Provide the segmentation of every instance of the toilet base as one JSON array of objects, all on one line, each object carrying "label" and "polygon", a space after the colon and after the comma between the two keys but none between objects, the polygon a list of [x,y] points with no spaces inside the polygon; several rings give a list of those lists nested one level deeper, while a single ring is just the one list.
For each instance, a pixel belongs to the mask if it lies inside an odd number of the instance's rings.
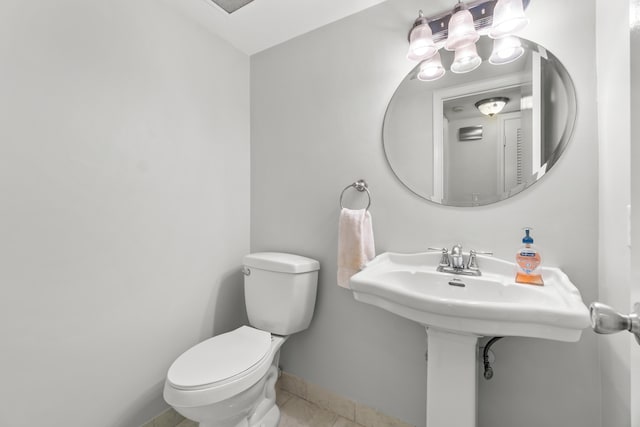
[{"label": "toilet base", "polygon": [[[238,424],[234,427],[277,427],[280,420],[280,411],[278,407],[274,405],[264,416],[263,418],[254,423],[250,423],[246,418],[244,419]],[[220,425],[216,422],[207,423],[203,422],[198,424],[201,427],[217,427]]]},{"label": "toilet base", "polygon": [[[178,412],[186,418],[199,422],[199,427],[277,427],[280,420],[280,411],[276,404],[276,384],[279,372],[278,368],[279,352],[281,346],[288,337],[272,336],[271,361],[264,376],[257,382],[247,389],[224,400],[215,402],[209,404],[193,405],[193,400],[188,401],[182,391],[178,391],[165,384],[165,399],[167,399],[167,389],[171,392],[168,396],[177,397],[178,402],[167,400],[174,408]],[[187,401],[185,405],[176,404]]]},{"label": "toilet base", "polygon": [[[256,427],[277,427],[280,420],[280,411],[278,406],[274,405],[265,415],[259,423],[254,426]],[[254,427],[252,424],[250,427]]]},{"label": "toilet base", "polygon": [[275,387],[278,376],[278,370],[277,365],[279,357],[279,352],[274,359],[274,362],[271,366],[266,376],[263,399],[256,408],[253,414],[248,421],[248,427],[277,427],[280,417],[280,411],[276,404],[276,392]]},{"label": "toilet base", "polygon": [[[274,405],[264,416],[263,418],[254,423],[250,423],[248,419],[244,419],[238,424],[234,427],[277,427],[280,420],[280,411],[278,407]],[[217,427],[220,425],[216,422],[207,423],[203,422],[198,424],[199,427]]]},{"label": "toilet base", "polygon": [[[222,402],[216,405],[217,409],[215,411],[218,415],[211,417],[213,413],[209,413],[209,420],[199,422],[199,427],[277,427],[280,419],[280,411],[276,404],[276,394],[275,385],[278,378],[278,370],[277,365],[279,358],[279,352],[277,352],[265,376],[257,383],[241,395],[247,400],[254,404],[246,406],[246,412],[235,413],[234,405],[229,403]],[[186,411],[185,408],[175,408],[179,412],[186,417],[190,419],[202,419],[203,412],[198,414]],[[230,410],[226,416],[222,416],[221,411],[225,409]]]}]

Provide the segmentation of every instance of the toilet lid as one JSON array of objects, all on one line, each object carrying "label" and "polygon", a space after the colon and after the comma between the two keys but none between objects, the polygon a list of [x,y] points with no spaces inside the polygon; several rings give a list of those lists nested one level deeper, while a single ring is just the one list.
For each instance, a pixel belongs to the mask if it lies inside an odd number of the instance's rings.
[{"label": "toilet lid", "polygon": [[191,348],[177,358],[168,371],[167,378],[172,385],[184,389],[201,387],[228,379],[244,372],[262,360],[268,352],[271,346],[271,334],[248,326],[243,326],[233,331],[219,335],[202,342]]}]

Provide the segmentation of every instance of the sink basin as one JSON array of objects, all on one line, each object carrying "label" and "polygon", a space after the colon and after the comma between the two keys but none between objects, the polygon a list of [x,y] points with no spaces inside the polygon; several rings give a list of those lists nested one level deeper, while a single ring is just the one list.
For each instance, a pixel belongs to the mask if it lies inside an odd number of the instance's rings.
[{"label": "sink basin", "polygon": [[545,286],[538,286],[515,283],[515,264],[492,257],[477,256],[482,276],[466,276],[436,271],[441,255],[433,252],[409,254],[387,252],[378,256],[350,279],[350,286],[356,300],[373,305],[426,326],[428,351],[427,380],[426,422],[427,427],[477,427],[477,343],[480,336],[512,336],[531,337],[562,341],[579,341],[582,330],[590,326],[589,312],[582,300],[579,292],[566,275],[558,268],[541,268]]},{"label": "sink basin", "polygon": [[532,337],[563,341],[579,341],[582,330],[590,326],[588,309],[584,304],[577,289],[560,269],[547,267],[542,269],[545,286],[519,284],[514,281],[515,264],[492,257],[478,255],[478,263],[483,274],[479,277],[458,275],[435,271],[441,255],[433,252],[405,254],[387,252],[378,256],[351,278],[350,285],[356,300],[376,306],[429,327],[482,336],[513,336]]}]

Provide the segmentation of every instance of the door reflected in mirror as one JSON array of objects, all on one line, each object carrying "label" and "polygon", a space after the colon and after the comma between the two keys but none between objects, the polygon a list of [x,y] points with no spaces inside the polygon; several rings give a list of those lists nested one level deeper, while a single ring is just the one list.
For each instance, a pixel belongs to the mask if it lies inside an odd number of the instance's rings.
[{"label": "door reflected in mirror", "polygon": [[[383,125],[383,141],[386,157],[393,171],[403,184],[419,196],[437,203],[454,206],[476,206],[490,204],[510,197],[526,189],[547,173],[563,152],[572,134],[576,113],[575,89],[566,70],[553,54],[535,43],[522,39],[525,54],[511,64],[493,65],[487,61],[491,53],[492,40],[483,37],[478,44],[478,52],[483,59],[482,65],[474,71],[466,74],[447,73],[442,79],[432,82],[423,82],[416,78],[420,66],[415,67],[400,84],[388,106]],[[453,61],[453,53],[442,50],[442,59],[446,68]]]}]

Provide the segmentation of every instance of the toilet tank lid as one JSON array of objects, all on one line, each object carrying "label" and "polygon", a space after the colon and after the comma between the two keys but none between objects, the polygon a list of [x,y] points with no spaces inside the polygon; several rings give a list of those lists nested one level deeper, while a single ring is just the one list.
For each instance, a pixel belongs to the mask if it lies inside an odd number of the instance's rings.
[{"label": "toilet tank lid", "polygon": [[304,273],[319,270],[320,266],[319,262],[313,259],[294,254],[274,252],[260,252],[251,254],[245,256],[243,262],[245,266],[274,272],[293,273]]}]

